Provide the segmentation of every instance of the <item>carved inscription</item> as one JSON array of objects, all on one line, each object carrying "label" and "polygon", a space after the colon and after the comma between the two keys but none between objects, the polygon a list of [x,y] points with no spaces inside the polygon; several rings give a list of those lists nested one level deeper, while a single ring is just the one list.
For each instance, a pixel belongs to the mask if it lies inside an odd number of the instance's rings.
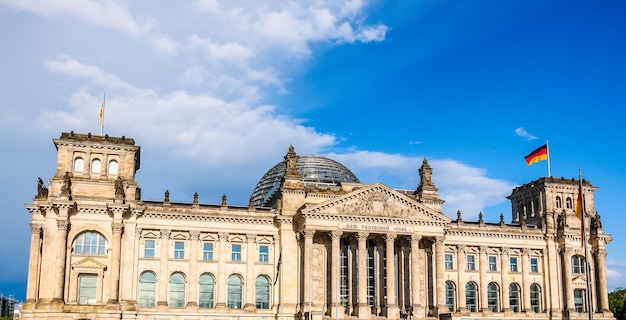
[{"label": "carved inscription", "polygon": [[379,231],[388,232],[386,231],[401,232],[412,232],[414,229],[406,226],[398,225],[383,225],[367,224],[351,223],[347,223],[340,226],[344,230],[349,229],[354,230]]}]

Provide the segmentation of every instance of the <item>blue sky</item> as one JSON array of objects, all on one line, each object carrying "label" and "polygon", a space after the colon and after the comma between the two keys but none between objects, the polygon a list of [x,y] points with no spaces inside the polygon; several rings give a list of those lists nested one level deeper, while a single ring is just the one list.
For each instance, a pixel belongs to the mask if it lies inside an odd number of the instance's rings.
[{"label": "blue sky", "polygon": [[501,213],[510,221],[510,206],[505,198],[513,187],[547,175],[547,161],[527,167],[522,157],[549,139],[552,176],[576,178],[579,171],[598,188],[595,208],[603,217],[605,232],[613,235],[607,260],[610,289],[626,286],[626,237],[619,232],[626,181],[624,165],[626,85],[626,3],[615,1],[307,1],[229,1],[207,0],[155,4],[151,1],[0,0],[0,39],[3,45],[0,62],[0,140],[5,150],[0,160],[3,170],[1,235],[10,240],[0,242],[0,293],[24,299],[31,217],[23,205],[32,202],[38,176],[48,181],[55,171],[56,151],[51,140],[68,131],[99,133],[98,110],[106,90],[105,134],[135,138],[142,147],[142,166],[137,176],[145,200],[161,200],[167,188],[173,201],[191,202],[197,190],[203,203],[218,203],[225,193],[230,204],[246,204],[257,180],[284,156],[291,143],[299,154],[320,153],[344,163],[365,183],[382,182],[396,188],[414,189],[419,182],[417,170],[423,158],[428,157],[447,215],[455,219],[457,209],[469,220],[483,212],[487,221],[497,222]]}]

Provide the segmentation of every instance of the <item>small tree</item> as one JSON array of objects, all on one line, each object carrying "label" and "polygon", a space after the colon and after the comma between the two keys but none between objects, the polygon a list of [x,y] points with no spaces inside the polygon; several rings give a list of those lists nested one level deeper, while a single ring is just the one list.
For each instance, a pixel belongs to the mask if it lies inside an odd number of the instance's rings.
[{"label": "small tree", "polygon": [[626,289],[622,288],[617,288],[609,294],[609,307],[612,312],[617,320],[626,320]]}]

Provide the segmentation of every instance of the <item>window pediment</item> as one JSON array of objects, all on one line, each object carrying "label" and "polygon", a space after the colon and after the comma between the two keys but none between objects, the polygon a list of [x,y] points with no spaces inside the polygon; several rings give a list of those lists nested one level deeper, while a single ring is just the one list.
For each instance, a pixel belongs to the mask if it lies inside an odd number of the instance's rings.
[{"label": "window pediment", "polygon": [[88,271],[97,271],[101,272],[105,271],[107,268],[106,264],[101,263],[96,260],[92,258],[88,257],[88,258],[83,259],[72,264],[71,266],[73,270]]}]

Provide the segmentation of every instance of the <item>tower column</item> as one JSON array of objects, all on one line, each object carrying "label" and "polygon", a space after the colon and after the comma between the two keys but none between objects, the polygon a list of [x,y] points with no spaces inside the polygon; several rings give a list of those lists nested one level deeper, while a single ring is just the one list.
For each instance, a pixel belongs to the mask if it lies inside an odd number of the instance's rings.
[{"label": "tower column", "polygon": [[69,221],[61,218],[57,220],[58,233],[57,234],[58,238],[57,245],[57,252],[55,262],[56,269],[54,283],[54,291],[53,300],[54,302],[63,303],[64,284],[66,263],[67,243],[67,233],[70,226]]},{"label": "tower column", "polygon": [[394,246],[397,235],[392,233],[385,234],[386,251],[386,282],[387,288],[386,293],[387,297],[386,308],[386,317],[392,319],[399,318],[399,310],[396,301],[395,275],[394,260]]},{"label": "tower column", "polygon": [[605,261],[607,254],[606,249],[602,248],[597,250],[596,256],[597,258],[597,263],[596,267],[598,271],[598,278],[597,280],[599,289],[598,293],[600,305],[600,309],[603,313],[609,311],[609,304],[607,287],[606,274],[606,265]]},{"label": "tower column", "polygon": [[371,312],[368,306],[367,301],[367,249],[366,242],[369,235],[367,232],[360,232],[357,234],[358,246],[358,312],[357,310],[359,319],[369,319],[371,315]]},{"label": "tower column", "polygon": [[384,252],[385,244],[384,239],[380,237],[376,237],[375,241],[377,256],[378,265],[377,272],[377,286],[376,290],[377,300],[376,304],[377,306],[377,310],[376,315],[378,316],[382,315],[382,311],[386,309],[385,299],[383,298],[386,294],[385,287],[385,277],[386,275],[384,271],[385,269],[385,256]]},{"label": "tower column", "polygon": [[31,232],[31,240],[29,258],[28,278],[27,285],[26,300],[24,305],[36,302],[37,298],[37,293],[39,284],[38,279],[38,275],[41,262],[40,246],[42,227],[44,227],[40,224],[32,223],[30,224]]},{"label": "tower column", "polygon": [[330,292],[332,292],[331,298],[330,315],[334,318],[338,317],[339,309],[339,297],[340,293],[339,284],[339,275],[340,271],[339,269],[340,257],[341,253],[340,242],[341,236],[343,232],[338,230],[334,230],[328,233],[331,239],[331,287]]},{"label": "tower column", "polygon": [[119,303],[119,288],[120,268],[121,246],[121,236],[124,228],[123,223],[119,222],[113,222],[112,225],[112,234],[113,232],[112,243],[111,268],[110,281],[109,304],[115,304]]},{"label": "tower column", "polygon": [[566,300],[566,310],[574,312],[574,300],[572,284],[571,280],[572,278],[572,274],[571,257],[573,252],[572,248],[565,247],[561,250],[563,261],[563,281],[565,289],[566,297],[565,302]]}]

